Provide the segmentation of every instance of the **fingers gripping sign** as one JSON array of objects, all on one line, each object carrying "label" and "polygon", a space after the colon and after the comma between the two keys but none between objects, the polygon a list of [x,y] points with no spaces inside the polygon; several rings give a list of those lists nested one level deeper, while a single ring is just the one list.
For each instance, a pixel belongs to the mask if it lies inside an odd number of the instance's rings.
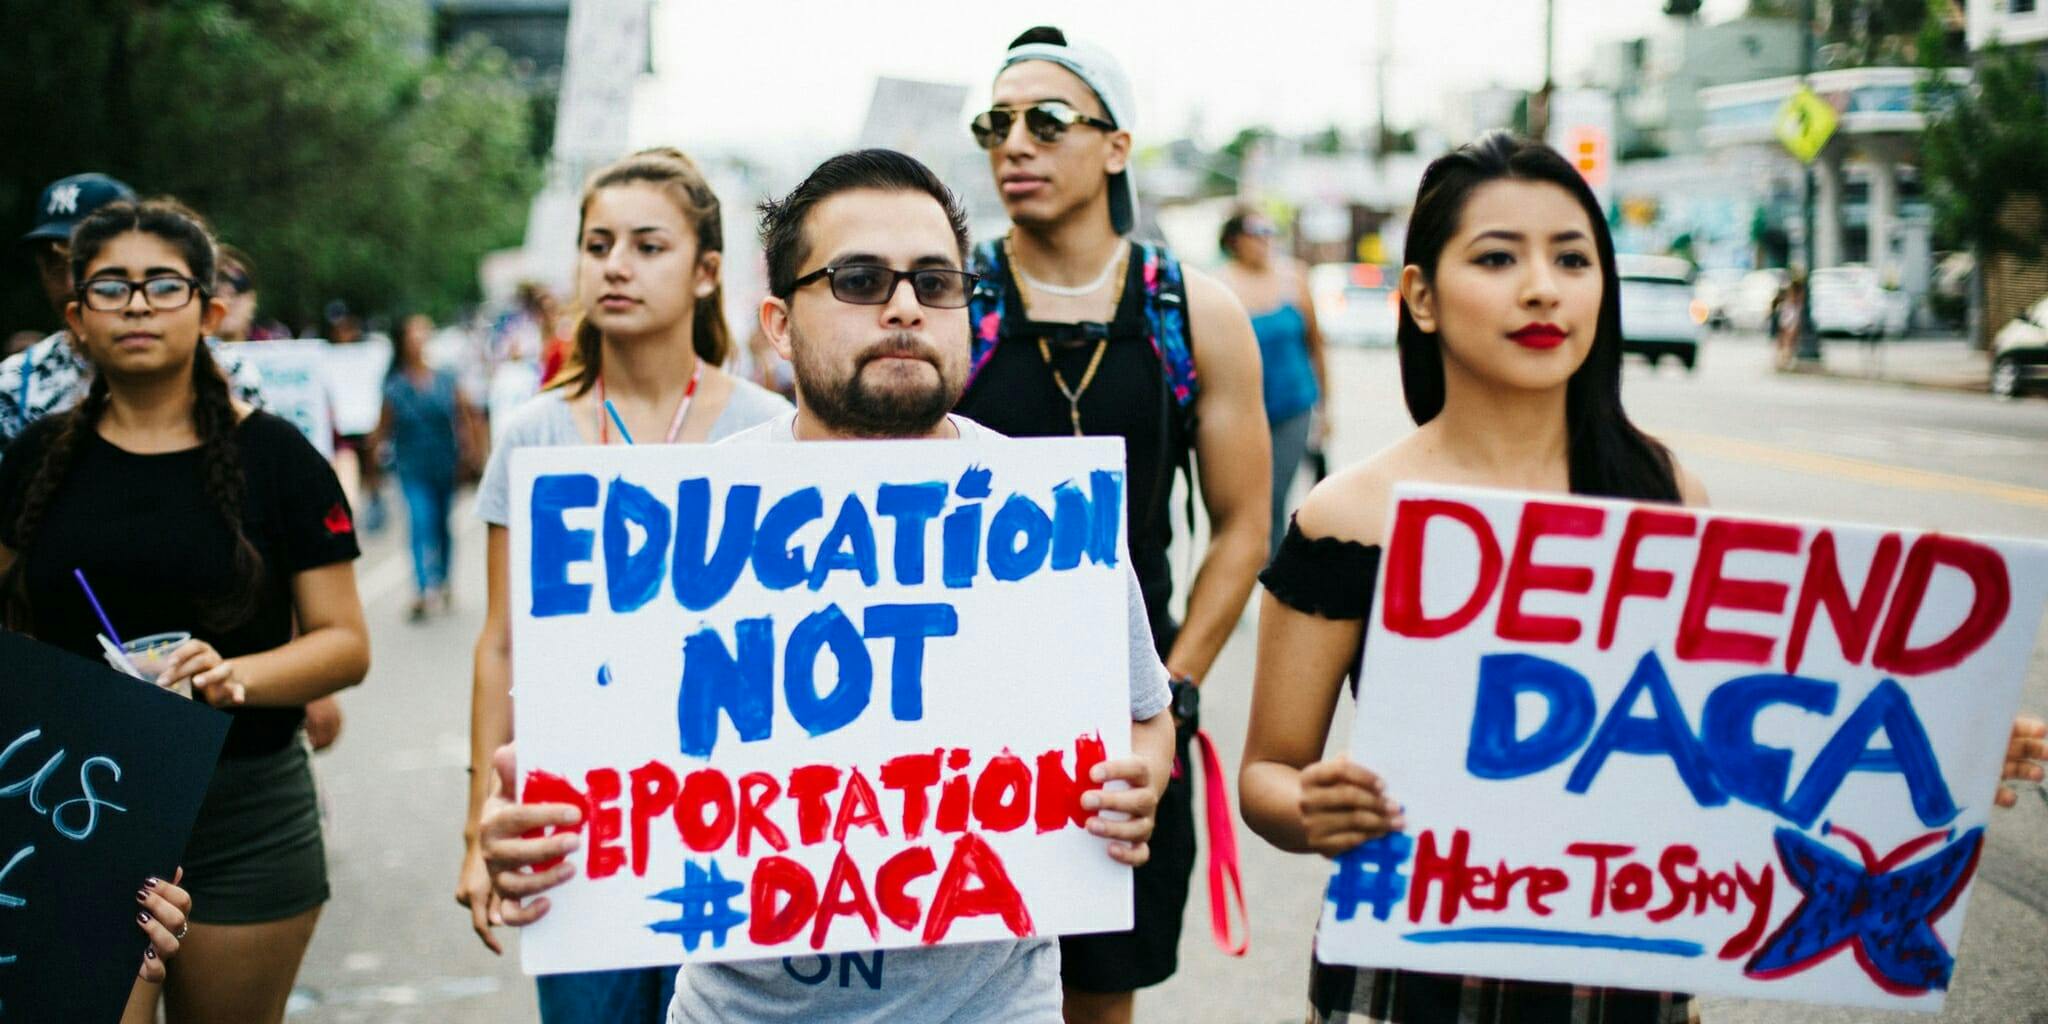
[{"label": "fingers gripping sign", "polygon": [[[2033,715],[2020,715],[2015,718],[2001,773],[2001,781],[2021,781],[2039,784],[2044,781],[2044,761],[2048,761],[2048,723]],[[1995,797],[1996,806],[2010,808],[2017,802],[2017,794],[2013,789],[2001,786]]]},{"label": "fingers gripping sign", "polygon": [[493,791],[484,808],[480,830],[480,847],[496,900],[489,923],[521,927],[540,920],[549,910],[549,901],[542,894],[572,878],[578,867],[564,858],[581,848],[582,807],[566,803],[516,803],[506,795],[515,791],[515,744],[508,744],[495,751]]}]

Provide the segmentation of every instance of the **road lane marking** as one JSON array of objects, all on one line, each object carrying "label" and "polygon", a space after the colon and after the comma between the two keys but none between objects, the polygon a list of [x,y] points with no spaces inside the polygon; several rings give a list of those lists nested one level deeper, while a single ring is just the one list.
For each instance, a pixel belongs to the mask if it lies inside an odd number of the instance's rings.
[{"label": "road lane marking", "polygon": [[2048,509],[2048,490],[1896,465],[1831,455],[1726,437],[1675,430],[1660,430],[1651,432],[1677,449],[1704,456],[1882,486],[1943,493],[1959,493],[2027,507]]}]

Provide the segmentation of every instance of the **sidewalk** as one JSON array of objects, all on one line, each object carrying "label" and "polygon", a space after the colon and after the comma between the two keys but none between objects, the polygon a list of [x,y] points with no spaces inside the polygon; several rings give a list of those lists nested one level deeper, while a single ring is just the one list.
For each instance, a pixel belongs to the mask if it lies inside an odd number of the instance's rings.
[{"label": "sidewalk", "polygon": [[1981,393],[1988,392],[1989,364],[1988,354],[1972,346],[1968,340],[1951,334],[1886,340],[1871,344],[1851,339],[1822,339],[1823,357],[1819,367],[1800,367],[1787,371],[1857,381],[1886,383],[1910,387]]}]

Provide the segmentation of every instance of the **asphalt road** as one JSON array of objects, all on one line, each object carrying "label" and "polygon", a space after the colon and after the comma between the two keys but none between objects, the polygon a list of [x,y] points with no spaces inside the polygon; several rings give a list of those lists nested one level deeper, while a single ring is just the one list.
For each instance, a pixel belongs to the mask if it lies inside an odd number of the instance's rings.
[{"label": "asphalt road", "polygon": [[[458,608],[453,616],[414,626],[403,621],[410,583],[399,529],[372,539],[361,572],[375,644],[375,667],[365,686],[342,697],[349,720],[339,745],[317,762],[329,815],[328,840],[335,892],[302,972],[295,1023],[535,1021],[530,981],[518,972],[516,956],[493,957],[471,935],[467,917],[451,900],[464,789],[470,649],[481,614],[480,531],[466,519],[457,539]],[[1999,402],[1987,396],[1918,391],[1869,383],[1774,375],[1759,340],[1721,336],[1705,349],[1698,374],[1630,367],[1624,396],[1637,421],[1669,442],[1722,508],[2029,537],[2048,536],[2048,401]],[[1303,1017],[1309,945],[1326,876],[1325,861],[1279,853],[1241,830],[1244,883],[1252,913],[1250,954],[1240,962],[1212,945],[1201,873],[1187,912],[1180,973],[1139,998],[1140,1022],[1283,1022]],[[1995,816],[1943,1021],[2048,1024],[2048,798],[2029,791],[2018,808]],[[1333,463],[1357,461],[1396,438],[1409,427],[1390,350],[1339,351]],[[1204,695],[1204,717],[1233,776],[1245,728],[1255,622],[1249,613],[1220,659]],[[1928,1020],[1926,1016],[1819,1010],[1789,1004],[1710,999],[1704,1013],[1710,1022]],[[2048,653],[2037,647],[2025,687],[2025,708],[2048,714]],[[1350,728],[1348,705],[1332,730],[1339,744]]]}]

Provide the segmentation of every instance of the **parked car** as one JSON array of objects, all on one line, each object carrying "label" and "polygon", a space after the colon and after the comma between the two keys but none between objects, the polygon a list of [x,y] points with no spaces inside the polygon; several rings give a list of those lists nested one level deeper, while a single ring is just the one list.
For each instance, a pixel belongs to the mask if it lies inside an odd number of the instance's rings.
[{"label": "parked car", "polygon": [[2014,398],[2027,391],[2048,385],[2048,297],[2044,297],[2000,329],[1993,339],[1990,390],[1999,397]]},{"label": "parked car", "polygon": [[1700,271],[1694,282],[1691,314],[1695,322],[1712,330],[1723,330],[1730,326],[1729,309],[1738,297],[1741,285],[1750,272],[1737,268],[1725,268]]},{"label": "parked car", "polygon": [[1771,329],[1770,316],[1772,305],[1788,282],[1788,273],[1782,269],[1762,269],[1748,272],[1741,279],[1725,306],[1725,315],[1728,326],[1738,331],[1755,332],[1766,332]]},{"label": "parked car", "polygon": [[1398,269],[1367,263],[1325,263],[1310,268],[1309,285],[1320,329],[1326,340],[1333,345],[1360,346],[1381,346],[1394,344],[1398,319]]},{"label": "parked car", "polygon": [[1874,341],[1887,336],[1902,336],[1907,332],[1910,319],[1911,299],[1900,290],[1884,287],[1876,270],[1864,265],[1851,264],[1817,270],[1812,276],[1811,313],[1815,331],[1824,336],[1852,336]]},{"label": "parked car", "polygon": [[1615,259],[1621,286],[1622,351],[1643,356],[1654,367],[1666,356],[1673,356],[1690,371],[1696,367],[1701,326],[1693,317],[1692,265],[1679,258],[1622,254]]}]

